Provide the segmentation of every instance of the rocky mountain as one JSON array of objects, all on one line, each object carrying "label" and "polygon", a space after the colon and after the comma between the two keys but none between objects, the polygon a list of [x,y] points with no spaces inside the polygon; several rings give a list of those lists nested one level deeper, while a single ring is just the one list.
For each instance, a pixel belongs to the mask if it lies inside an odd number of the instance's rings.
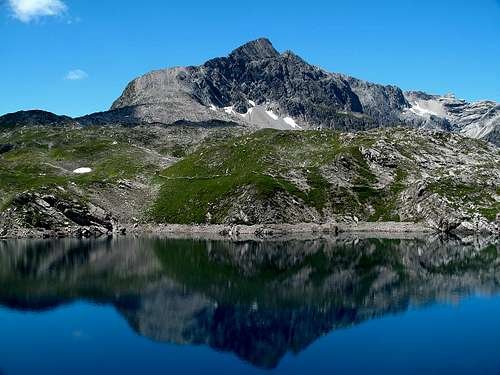
[{"label": "rocky mountain", "polygon": [[255,224],[344,223],[393,221],[416,222],[438,231],[498,232],[500,216],[500,155],[497,146],[465,137],[479,138],[498,144],[499,105],[490,101],[468,103],[451,95],[441,97],[420,92],[404,92],[396,86],[384,86],[329,72],[309,64],[292,52],[279,53],[267,39],[258,39],[242,46],[225,57],[213,59],[200,66],[180,67],[155,71],[133,80],[108,111],[72,119],[41,111],[24,111],[0,117],[0,236],[63,235],[115,232],[124,225],[143,224],[219,224],[224,225]]},{"label": "rocky mountain", "polygon": [[399,111],[408,106],[402,91],[395,87],[368,84],[337,74],[330,73],[309,64],[289,50],[281,55],[267,39],[260,39],[246,44],[232,52],[228,57],[213,59],[198,67],[174,68],[152,72],[132,81],[112,106],[112,110],[134,108],[137,117],[148,122],[171,123],[182,121],[196,122],[211,119],[231,121],[263,127],[290,129],[321,127],[344,129],[365,129],[377,126],[377,123],[397,123]]},{"label": "rocky mountain", "polygon": [[198,67],[174,68],[152,72],[132,81],[112,106],[112,110],[132,109],[138,120],[168,124],[180,121],[198,122],[210,119],[231,121],[263,127],[286,129],[334,128],[344,130],[358,130],[406,124],[417,127],[429,127],[451,131],[456,131],[473,138],[484,138],[493,142],[498,142],[497,136],[489,136],[500,124],[500,104],[490,101],[468,103],[450,96],[441,97],[418,92],[404,92],[397,87],[375,84],[340,74],[326,72],[322,69],[309,64],[289,50],[280,54],[267,39],[259,39],[248,43],[232,52],[228,57],[213,59]]},{"label": "rocky mountain", "polygon": [[[500,108],[498,103],[491,101],[472,103],[457,99],[453,95],[439,96],[418,92],[404,92],[396,86],[384,86],[336,73],[331,73],[308,63],[291,51],[279,53],[267,39],[258,39],[241,46],[225,57],[212,59],[200,66],[178,67],[150,72],[130,82],[122,94],[113,104],[109,111],[87,115],[73,120],[82,125],[120,124],[125,125],[150,124],[208,124],[235,123],[255,129],[262,128],[272,128],[284,130],[323,128],[332,128],[342,130],[365,130],[378,127],[405,126],[431,128],[462,133],[468,137],[485,139],[499,145]],[[0,124],[57,124],[69,122],[69,118],[35,112],[24,112],[0,118]]]}]

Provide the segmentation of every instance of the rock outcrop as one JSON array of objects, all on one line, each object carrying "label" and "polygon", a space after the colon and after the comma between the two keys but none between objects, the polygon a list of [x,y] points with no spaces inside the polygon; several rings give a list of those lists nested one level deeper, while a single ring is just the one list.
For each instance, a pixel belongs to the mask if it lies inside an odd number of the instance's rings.
[{"label": "rock outcrop", "polygon": [[98,236],[112,233],[114,228],[112,217],[101,208],[91,203],[82,202],[74,199],[48,194],[26,192],[15,195],[10,206],[0,216],[0,237],[7,234],[21,236],[25,232],[30,236],[40,234],[44,237],[52,237],[56,236],[65,237],[71,236],[82,237]]}]

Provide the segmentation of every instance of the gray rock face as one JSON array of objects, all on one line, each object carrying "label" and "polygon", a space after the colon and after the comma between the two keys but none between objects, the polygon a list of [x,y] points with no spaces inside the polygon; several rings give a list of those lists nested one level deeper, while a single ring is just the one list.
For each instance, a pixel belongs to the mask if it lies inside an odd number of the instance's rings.
[{"label": "gray rock face", "polygon": [[[491,101],[468,103],[450,96],[435,96],[420,92],[404,92],[396,86],[385,86],[368,82],[340,74],[330,73],[309,64],[289,50],[280,54],[267,39],[259,39],[248,43],[232,52],[228,57],[212,59],[201,66],[165,69],[149,73],[132,81],[112,106],[112,110],[134,108],[135,120],[168,124],[183,121],[231,120],[243,124],[252,124],[260,127],[289,128],[294,129],[324,127],[345,130],[366,130],[374,127],[404,125],[460,132],[469,137],[486,139],[498,145],[498,130],[500,118],[499,104]],[[257,109],[275,119],[288,119],[283,123],[266,121],[265,116],[251,116]]]},{"label": "gray rock face", "polygon": [[[364,129],[377,126],[376,119],[365,115],[369,113],[380,114],[381,110],[376,110],[381,98],[391,98],[386,106],[398,108],[407,105],[402,92],[398,88],[378,85],[371,85],[368,91],[376,93],[377,97],[362,104],[358,95],[352,90],[348,77],[330,73],[309,64],[293,53],[288,51],[282,54],[276,51],[267,39],[258,39],[237,49],[226,58],[215,58],[198,67],[174,68],[152,72],[132,81],[127,87],[122,95],[112,106],[112,110],[141,106],[143,111],[142,115],[143,119],[153,118],[158,122],[169,123],[194,117],[199,120],[206,118],[226,119],[228,114],[239,123],[253,123],[245,116],[253,107],[260,106],[267,110],[270,117],[290,118],[304,127],[334,127],[342,129]],[[387,114],[379,115],[378,121],[386,120]],[[364,93],[363,89],[359,88],[359,93]]]},{"label": "gray rock face", "polygon": [[346,76],[345,78],[354,92],[358,97],[362,105],[364,113],[376,120],[376,125],[381,125],[392,126],[401,124],[401,112],[408,108],[409,104],[401,90],[395,86],[385,86],[369,82]]},{"label": "gray rock face", "polygon": [[85,237],[93,235],[101,235],[113,232],[113,221],[109,214],[102,209],[90,203],[87,204],[47,194],[33,193],[25,192],[17,195],[13,200],[12,206],[7,210],[0,214],[0,227],[12,229],[16,227],[25,228],[33,228],[50,236],[58,235],[62,236],[73,235]]},{"label": "gray rock face", "polygon": [[495,144],[500,145],[500,140],[499,136],[500,130],[500,104],[493,101],[482,101],[471,103],[461,99],[457,99],[452,93],[444,96],[432,95],[421,92],[406,92],[405,97],[411,106],[409,111],[403,111],[403,116],[407,121],[411,121],[422,126],[438,128],[443,128],[447,130],[459,132],[464,135],[472,138],[485,139]]}]

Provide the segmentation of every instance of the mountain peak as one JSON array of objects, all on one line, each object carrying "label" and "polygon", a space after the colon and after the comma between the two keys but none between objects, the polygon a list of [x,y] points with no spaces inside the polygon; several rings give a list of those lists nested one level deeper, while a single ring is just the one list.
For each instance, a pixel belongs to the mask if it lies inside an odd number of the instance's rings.
[{"label": "mountain peak", "polygon": [[247,43],[233,51],[230,55],[230,58],[234,59],[255,60],[259,60],[276,57],[280,55],[278,51],[274,48],[271,42],[266,38],[260,38],[255,40],[254,40]]},{"label": "mountain peak", "polygon": [[[337,73],[330,73],[309,63],[290,51],[278,52],[267,38],[261,38],[249,42],[234,50],[229,56],[215,58],[206,62],[201,66],[180,67],[155,71],[133,80],[112,106],[113,112],[87,117],[79,122],[90,123],[94,121],[112,123],[149,123],[174,124],[180,121],[192,123],[206,123],[217,121],[237,123],[244,126],[286,128],[334,128],[338,130],[362,130],[398,124],[464,132],[478,138],[487,138],[498,145],[500,111],[494,103],[470,104],[464,101],[420,92],[404,92],[399,87],[376,84]],[[474,114],[474,124],[470,124],[470,113]]]}]

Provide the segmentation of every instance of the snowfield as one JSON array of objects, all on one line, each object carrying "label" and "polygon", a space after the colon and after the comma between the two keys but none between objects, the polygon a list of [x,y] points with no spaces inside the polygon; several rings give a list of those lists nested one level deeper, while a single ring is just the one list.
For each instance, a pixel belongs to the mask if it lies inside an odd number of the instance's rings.
[{"label": "snowfield", "polygon": [[73,173],[78,174],[84,174],[91,173],[92,171],[92,169],[87,167],[84,167],[76,169],[73,171]]}]

